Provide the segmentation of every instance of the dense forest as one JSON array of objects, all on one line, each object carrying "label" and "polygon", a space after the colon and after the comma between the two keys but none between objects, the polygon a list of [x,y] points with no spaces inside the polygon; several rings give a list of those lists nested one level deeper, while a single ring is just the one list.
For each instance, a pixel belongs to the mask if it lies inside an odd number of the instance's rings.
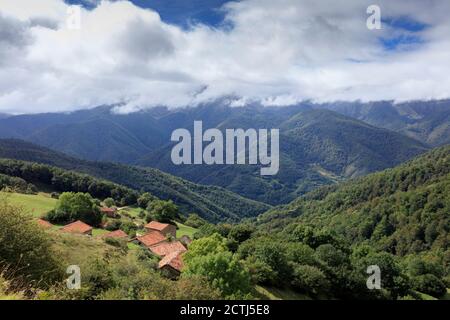
[{"label": "dense forest", "polygon": [[217,187],[199,185],[164,173],[156,169],[136,167],[104,162],[94,162],[77,159],[24,141],[9,140],[0,140],[0,158],[15,159],[43,164],[67,170],[78,172],[119,184],[140,192],[149,192],[161,199],[174,201],[185,214],[195,212],[211,222],[217,222],[227,220],[238,221],[243,217],[254,217],[270,208],[270,206],[253,200],[247,199],[225,189]]},{"label": "dense forest", "polygon": [[[450,284],[450,218],[450,147],[441,147],[398,167],[334,186],[324,187],[308,194],[287,205],[272,209],[257,218],[247,218],[236,224],[226,223],[212,224],[194,214],[183,220],[185,224],[197,228],[193,241],[183,256],[184,267],[177,281],[169,280],[156,268],[159,259],[143,248],[133,249],[117,242],[77,237],[39,228],[27,213],[0,198],[0,241],[9,245],[0,247],[2,275],[0,279],[0,296],[25,299],[267,299],[269,291],[288,292],[291,299],[435,299],[447,297]],[[178,219],[177,208],[171,203],[165,203],[147,194],[139,197],[138,202],[148,202],[147,212],[153,220],[164,212],[167,219]],[[85,275],[81,290],[68,290],[63,284],[63,266],[74,259],[81,264]],[[32,170],[26,162],[3,160],[7,165],[2,172],[20,172],[20,178],[1,177],[4,183],[24,184],[18,179],[46,171],[46,166]],[[93,203],[89,195],[65,193],[55,210],[46,216],[51,219],[60,219],[73,203],[64,199],[72,198]],[[368,286],[372,268],[379,268],[380,288]]]},{"label": "dense forest", "polygon": [[[219,100],[189,108],[164,109],[160,108],[128,114],[118,114],[112,111],[112,105],[65,114],[44,114],[15,116],[0,120],[0,138],[18,138],[83,159],[94,161],[110,161],[124,164],[155,168],[198,184],[218,186],[251,199],[271,205],[285,204],[318,187],[395,166],[427,150],[429,146],[419,141],[393,131],[395,128],[384,129],[327,109],[326,106],[304,103],[284,108],[264,107],[256,104],[237,108],[229,107],[226,101]],[[203,165],[181,166],[174,165],[170,158],[172,143],[170,137],[173,130],[180,128],[192,130],[193,122],[201,119],[204,129],[217,128],[223,132],[227,129],[280,129],[280,172],[274,177],[259,175],[259,166],[237,166]],[[152,176],[159,176],[154,170]],[[214,198],[213,204],[220,199]]]},{"label": "dense forest", "polygon": [[45,165],[22,161],[14,160],[0,159],[0,186],[3,180],[4,186],[19,187],[19,190],[24,191],[24,187],[28,186],[27,182],[33,184],[33,183],[46,185],[59,192],[67,192],[67,191],[88,193],[97,198],[101,199],[112,198],[121,206],[131,205],[136,203],[139,193],[133,190],[104,180],[95,179],[90,176]]}]

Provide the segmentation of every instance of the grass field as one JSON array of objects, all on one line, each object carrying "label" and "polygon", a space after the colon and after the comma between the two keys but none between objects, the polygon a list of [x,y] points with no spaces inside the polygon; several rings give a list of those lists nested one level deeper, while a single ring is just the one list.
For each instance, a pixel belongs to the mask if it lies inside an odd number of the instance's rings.
[{"label": "grass field", "polygon": [[192,240],[195,232],[197,232],[197,229],[184,225],[180,223],[177,223],[178,229],[176,235],[178,239],[184,235],[185,235],[189,236]]},{"label": "grass field", "polygon": [[45,193],[40,193],[36,195],[31,195],[15,193],[5,193],[1,192],[0,195],[7,197],[8,201],[12,204],[14,204],[22,207],[26,212],[31,214],[35,217],[39,217],[51,210],[56,206],[57,200],[50,197],[50,195]]}]

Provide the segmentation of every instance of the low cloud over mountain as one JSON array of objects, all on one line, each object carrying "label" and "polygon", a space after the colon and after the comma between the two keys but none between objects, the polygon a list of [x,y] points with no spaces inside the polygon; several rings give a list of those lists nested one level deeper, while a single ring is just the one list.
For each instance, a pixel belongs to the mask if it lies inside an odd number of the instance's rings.
[{"label": "low cloud over mountain", "polygon": [[119,112],[129,112],[158,105],[165,105],[170,107],[192,105],[226,96],[237,97],[232,105],[241,105],[253,100],[266,105],[288,105],[304,100],[324,101],[347,100],[388,100],[440,99],[449,97],[450,77],[450,40],[448,15],[450,4],[439,0],[379,1],[383,21],[381,30],[369,30],[366,25],[368,7],[374,1],[355,1],[347,2],[303,0],[248,0],[225,3],[220,9],[224,17],[222,22],[211,25],[208,21],[186,22],[182,25],[165,22],[156,11],[128,1],[91,1],[81,9],[81,28],[73,31],[67,28],[68,4],[61,0],[43,0],[32,2],[25,0],[0,0],[0,112],[25,113],[65,111],[121,102],[126,102]]}]

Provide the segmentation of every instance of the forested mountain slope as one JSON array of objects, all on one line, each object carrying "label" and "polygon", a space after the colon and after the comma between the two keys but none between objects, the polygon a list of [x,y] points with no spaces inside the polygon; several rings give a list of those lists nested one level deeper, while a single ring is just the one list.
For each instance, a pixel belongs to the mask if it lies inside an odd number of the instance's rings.
[{"label": "forested mountain slope", "polygon": [[444,253],[450,267],[450,146],[445,146],[425,154],[403,165],[335,186],[321,188],[298,199],[288,205],[275,208],[259,217],[259,221],[261,230],[281,229],[293,223],[310,225],[319,230],[323,228],[342,236],[352,243],[368,243],[377,249],[401,256],[431,251]]},{"label": "forested mountain slope", "polygon": [[189,182],[162,172],[156,169],[142,168],[110,163],[84,161],[23,141],[6,139],[0,141],[0,158],[15,159],[45,164],[65,169],[80,172],[117,183],[139,191],[147,191],[162,199],[172,200],[179,205],[184,214],[195,212],[210,221],[215,222],[228,219],[236,221],[244,217],[255,216],[267,210],[269,206],[245,198],[219,187],[207,187]]}]

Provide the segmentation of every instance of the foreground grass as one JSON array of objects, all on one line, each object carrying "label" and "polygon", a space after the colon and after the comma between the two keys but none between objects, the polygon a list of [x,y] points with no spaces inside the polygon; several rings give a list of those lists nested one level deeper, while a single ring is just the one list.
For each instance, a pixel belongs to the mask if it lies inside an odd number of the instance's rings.
[{"label": "foreground grass", "polygon": [[35,217],[40,217],[54,208],[57,202],[57,200],[50,197],[50,195],[46,193],[39,193],[36,195],[31,195],[15,193],[8,193],[0,192],[0,194],[5,196],[11,204],[19,206],[23,208],[25,212],[30,214]]},{"label": "foreground grass", "polygon": [[288,289],[280,289],[272,287],[265,287],[257,285],[255,288],[256,293],[260,299],[265,300],[311,300],[311,298],[307,296],[293,291]]}]

